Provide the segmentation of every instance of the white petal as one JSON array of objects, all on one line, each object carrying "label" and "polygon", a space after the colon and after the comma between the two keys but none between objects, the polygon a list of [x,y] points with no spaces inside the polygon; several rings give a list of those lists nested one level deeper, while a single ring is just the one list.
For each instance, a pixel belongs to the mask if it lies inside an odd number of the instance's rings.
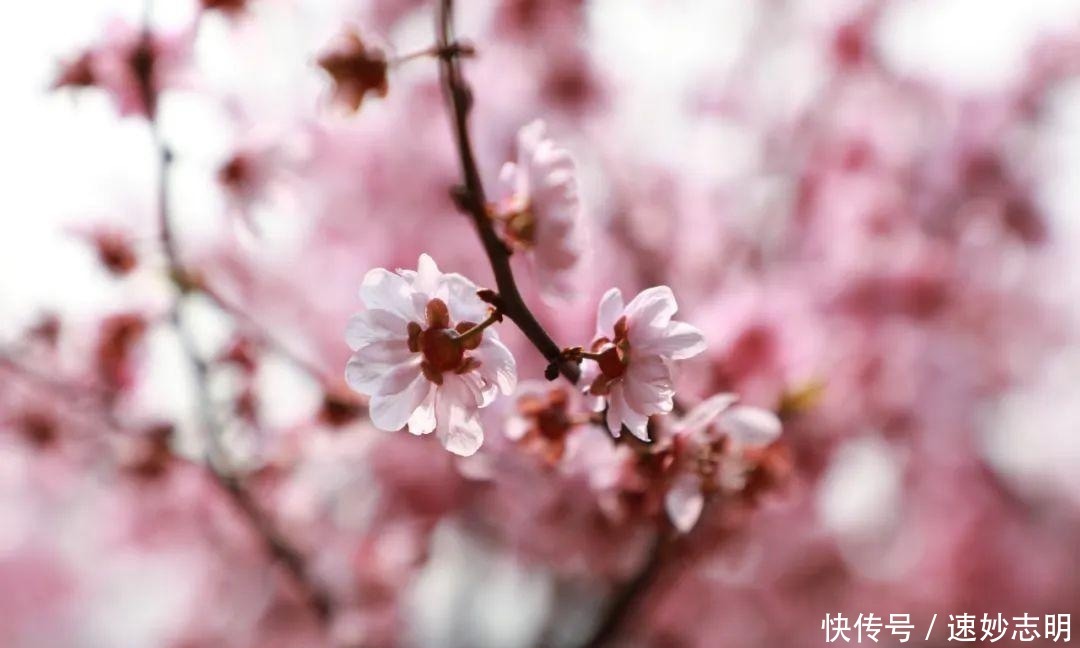
[{"label": "white petal", "polygon": [[485,319],[489,306],[477,296],[478,287],[471,281],[458,273],[447,273],[442,275],[437,288],[434,294],[446,302],[451,318],[455,322],[469,321],[478,323]]},{"label": "white petal", "polygon": [[408,421],[408,426],[409,432],[415,435],[422,435],[430,433],[436,428],[435,399],[436,390],[434,385],[429,385],[428,390],[423,400],[410,417]]},{"label": "white petal", "polygon": [[704,507],[704,499],[699,478],[691,474],[684,474],[677,478],[665,496],[665,509],[673,525],[678,530],[683,533],[689,532],[696,524],[699,519]]},{"label": "white petal", "polygon": [[638,413],[645,415],[670,412],[673,406],[673,392],[670,368],[657,356],[633,357],[622,382],[622,392],[627,404]]},{"label": "white petal", "polygon": [[630,335],[631,341],[635,349],[657,354],[675,360],[688,359],[701,353],[707,348],[704,336],[700,330],[693,326],[682,322],[670,322],[665,328],[659,329],[655,327],[637,327],[631,328]]},{"label": "white petal", "polygon": [[380,309],[370,309],[355,315],[348,320],[346,331],[346,342],[353,351],[372,342],[397,338],[406,339],[408,322],[395,313]]},{"label": "white petal", "polygon": [[354,357],[362,361],[374,364],[389,365],[401,364],[421,355],[410,350],[406,339],[399,338],[376,341],[360,347],[354,352]]},{"label": "white petal", "polygon": [[612,336],[615,322],[623,315],[623,302],[621,291],[617,288],[610,288],[601,299],[598,306],[597,323],[597,336]]},{"label": "white petal", "polygon": [[504,433],[507,438],[514,441],[520,441],[528,432],[532,426],[527,420],[520,416],[515,415],[508,418],[504,427]]},{"label": "white petal", "polygon": [[392,312],[409,321],[419,321],[419,315],[414,308],[412,297],[413,291],[407,280],[382,268],[376,268],[369,271],[365,276],[360,289],[360,296],[362,300],[369,309],[380,309]]},{"label": "white petal", "polygon": [[413,284],[415,289],[420,292],[430,295],[434,294],[442,275],[436,263],[428,254],[425,253],[420,255],[418,260],[416,276]]},{"label": "white petal", "polygon": [[732,439],[744,445],[753,446],[764,446],[776,440],[782,432],[782,424],[778,417],[773,412],[759,408],[747,406],[736,406],[723,413],[717,421],[718,427],[730,435]]},{"label": "white petal", "polygon": [[471,353],[481,364],[477,371],[486,379],[496,385],[503,394],[508,395],[513,392],[517,384],[516,361],[509,349],[501,342],[493,332],[486,331],[479,347]]},{"label": "white petal", "polygon": [[373,360],[369,355],[362,353],[376,346],[377,343],[364,348],[351,356],[347,364],[345,375],[346,383],[357,392],[369,395],[397,392],[419,372],[420,358],[419,354],[408,354],[400,358],[391,357],[384,360]]},{"label": "white petal", "polygon": [[377,428],[388,431],[397,431],[406,425],[417,408],[422,404],[430,389],[431,384],[421,373],[403,390],[394,394],[376,395],[371,398],[369,405],[369,412],[371,421]]},{"label": "white petal", "polygon": [[675,434],[693,433],[706,427],[713,422],[720,413],[728,409],[738,400],[738,395],[731,393],[720,393],[706,399],[690,410],[676,425],[674,429]]},{"label": "white petal", "polygon": [[671,317],[677,310],[677,304],[673,294],[669,287],[661,285],[646,289],[637,295],[626,307],[625,312],[632,329],[636,327],[648,326],[657,327],[666,327]]},{"label": "white petal", "polygon": [[481,447],[483,440],[483,431],[476,414],[476,408],[473,404],[470,389],[460,377],[447,375],[444,379],[444,383],[436,391],[436,416],[437,420],[436,433],[447,450],[461,456],[471,456]]},{"label": "white petal", "polygon": [[546,125],[542,119],[537,119],[519,129],[518,134],[518,141],[519,153],[526,153],[531,155],[535,150],[545,139]]},{"label": "white petal", "polygon": [[[635,411],[625,400],[622,385],[617,385],[612,388],[608,398],[609,408],[608,421],[609,427],[613,432],[619,429],[618,423],[625,426],[634,436],[643,441],[649,442],[647,427],[648,423],[648,416]],[[612,424],[612,411],[614,411],[618,424]]]}]

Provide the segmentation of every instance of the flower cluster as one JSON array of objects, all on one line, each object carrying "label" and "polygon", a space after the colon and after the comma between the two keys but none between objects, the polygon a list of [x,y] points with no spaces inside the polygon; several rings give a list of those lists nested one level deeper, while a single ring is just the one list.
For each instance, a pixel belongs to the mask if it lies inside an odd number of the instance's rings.
[{"label": "flower cluster", "polygon": [[[435,432],[448,451],[468,457],[480,449],[484,435],[478,412],[493,403],[498,392],[513,394],[517,383],[517,362],[490,327],[503,319],[502,300],[494,291],[482,291],[463,275],[442,273],[429,255],[422,254],[416,271],[373,269],[364,278],[359,296],[367,309],[351,318],[346,337],[353,354],[346,367],[346,381],[354,390],[370,397],[370,419],[379,428],[391,432],[406,427],[416,436]],[[557,360],[583,365],[583,391],[611,435],[618,439],[624,426],[636,439],[650,443],[650,417],[671,413],[675,405],[674,361],[692,358],[706,350],[705,335],[692,325],[672,319],[679,307],[669,286],[657,286],[643,291],[625,304],[620,289],[610,288],[599,301],[594,339],[586,347],[567,347]],[[563,296],[570,290],[572,273],[581,256],[581,211],[572,157],[546,137],[544,123],[536,120],[519,130],[517,161],[505,164],[501,177],[512,187],[512,193],[487,211],[498,226],[506,245],[530,251],[540,285],[548,296]],[[737,443],[768,444],[780,434],[779,420],[768,411],[731,406],[736,397],[723,393],[704,402],[679,424],[676,433],[703,455],[714,445],[704,430],[720,429]],[[528,386],[519,393],[517,409],[506,434],[515,442],[527,438],[554,463],[563,456],[567,434],[581,421],[564,392]],[[669,494],[667,508],[677,528],[688,531],[700,513],[708,476],[692,470],[681,476]]]}]

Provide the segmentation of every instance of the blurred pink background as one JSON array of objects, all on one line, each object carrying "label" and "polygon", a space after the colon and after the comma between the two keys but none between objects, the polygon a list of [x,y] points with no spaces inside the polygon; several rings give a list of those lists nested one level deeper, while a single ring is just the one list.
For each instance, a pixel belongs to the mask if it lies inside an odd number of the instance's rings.
[{"label": "blurred pink background", "polygon": [[[710,349],[679,367],[678,394],[690,404],[725,390],[784,419],[782,439],[748,458],[737,485],[722,488],[693,530],[670,540],[654,563],[655,540],[664,535],[663,488],[643,460],[613,456],[619,478],[608,484],[561,445],[517,443],[503,435],[512,400],[484,409],[485,446],[469,461],[450,456],[431,438],[375,430],[342,379],[349,352],[343,333],[365,271],[414,266],[420,252],[486,286],[493,278],[472,226],[447,195],[460,174],[433,58],[391,66],[386,97],[368,96],[355,114],[334,103],[332,81],[315,61],[347,27],[394,57],[432,45],[435,3],[416,0],[155,1],[151,13],[161,93],[155,121],[172,154],[168,203],[179,251],[196,289],[182,295],[160,244],[157,218],[158,152],[130,80],[98,69],[89,87],[53,87],[86,50],[115,51],[139,42],[145,6],[124,0],[42,0],[0,5],[0,458],[0,646],[22,647],[411,646],[490,648],[585,646],[714,647],[825,645],[825,614],[911,614],[916,644],[947,645],[949,614],[1080,614],[1080,202],[1080,4],[1074,0],[459,0],[457,30],[478,52],[463,62],[476,102],[471,124],[481,172],[492,187],[521,126],[539,117],[576,159],[590,243],[578,301],[555,309],[543,303],[525,265],[514,262],[526,300],[557,341],[588,344],[600,295],[613,285],[629,295],[658,283],[673,287],[681,318],[703,330]],[[509,323],[499,333],[516,354],[521,381],[542,379],[545,361]],[[221,431],[218,448],[208,447],[206,415]]]}]

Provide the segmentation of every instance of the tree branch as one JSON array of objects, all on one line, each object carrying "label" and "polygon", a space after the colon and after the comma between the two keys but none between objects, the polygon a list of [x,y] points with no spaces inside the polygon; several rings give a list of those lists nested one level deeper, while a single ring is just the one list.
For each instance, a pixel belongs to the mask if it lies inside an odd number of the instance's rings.
[{"label": "tree branch", "polygon": [[458,46],[453,33],[453,0],[440,0],[436,21],[437,50],[440,60],[440,76],[448,111],[451,119],[464,183],[455,189],[453,196],[457,205],[472,218],[495,276],[498,293],[498,307],[505,316],[512,320],[549,363],[557,367],[562,375],[572,383],[577,383],[580,377],[580,366],[561,357],[561,349],[553,340],[524,302],[517,285],[509,261],[510,251],[495,231],[487,212],[485,193],[472,148],[468,126],[468,116],[472,103],[472,94],[462,74],[460,62],[461,53],[472,50]]},{"label": "tree branch", "polygon": [[180,315],[180,302],[185,294],[198,289],[198,285],[183,266],[171,221],[169,208],[170,174],[174,156],[161,135],[157,117],[157,93],[153,83],[153,44],[148,19],[144,26],[141,58],[137,58],[136,73],[158,159],[156,200],[159,241],[167,261],[169,277],[180,292],[170,308],[170,320],[179,337],[184,354],[194,370],[200,416],[208,448],[207,467],[214,479],[248,522],[273,560],[282,565],[319,620],[325,624],[332,613],[330,597],[310,576],[303,554],[284,537],[238,478],[227,471],[227,457],[220,443],[220,431],[214,418],[207,382],[210,366],[199,354],[191,334],[183,324]]}]

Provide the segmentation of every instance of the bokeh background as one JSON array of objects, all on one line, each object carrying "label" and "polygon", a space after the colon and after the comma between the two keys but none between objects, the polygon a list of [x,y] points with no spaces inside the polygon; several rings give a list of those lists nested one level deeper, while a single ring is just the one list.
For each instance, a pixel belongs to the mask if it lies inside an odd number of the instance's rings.
[{"label": "bokeh background", "polygon": [[[477,102],[472,124],[481,170],[492,184],[520,126],[539,117],[577,159],[591,243],[579,301],[556,309],[539,302],[526,265],[517,269],[528,300],[559,342],[587,343],[600,293],[668,283],[679,299],[681,318],[704,330],[711,349],[682,367],[678,388],[688,403],[729,389],[784,418],[784,435],[755,464],[750,478],[720,493],[693,531],[655,548],[668,533],[656,503],[665,487],[634,454],[616,455],[620,479],[602,483],[561,451],[512,443],[501,433],[510,404],[485,411],[486,445],[476,461],[456,461],[431,440],[375,430],[341,380],[348,353],[343,334],[363,274],[372,267],[412,267],[421,252],[485,285],[492,279],[474,232],[447,196],[459,173],[433,59],[392,66],[386,98],[368,97],[357,114],[342,109],[316,59],[347,28],[394,57],[432,44],[434,3],[417,0],[251,0],[233,3],[155,0],[148,24],[160,37],[158,130],[173,155],[167,204],[181,259],[198,286],[183,294],[161,245],[158,223],[159,150],[123,76],[55,87],[84,51],[118,51],[139,41],[146,7],[126,0],[43,0],[0,4],[0,618],[0,645],[16,647],[377,646],[807,646],[823,644],[825,614],[911,613],[919,641],[934,613],[940,618],[928,645],[947,645],[947,615],[1080,613],[1080,311],[1080,3],[1075,0],[472,0],[458,2],[457,29],[478,51],[465,65]],[[544,361],[506,324],[522,378],[541,378]]]}]

